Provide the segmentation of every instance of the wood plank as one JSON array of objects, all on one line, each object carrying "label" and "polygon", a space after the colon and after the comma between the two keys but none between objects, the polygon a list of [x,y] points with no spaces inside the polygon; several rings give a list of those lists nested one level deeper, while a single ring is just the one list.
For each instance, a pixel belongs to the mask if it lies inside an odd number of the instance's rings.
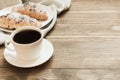
[{"label": "wood plank", "polygon": [[93,69],[47,69],[43,70],[40,68],[25,69],[15,68],[16,69],[8,68],[1,68],[0,71],[1,72],[0,75],[0,80],[119,80],[120,76],[120,70],[104,69],[106,70],[97,69],[99,70]]},{"label": "wood plank", "polygon": [[67,15],[67,13],[63,15],[59,17],[58,16],[57,24],[101,24],[108,23],[106,24],[113,23],[119,23],[120,21],[119,13],[68,13]]},{"label": "wood plank", "polygon": [[24,2],[39,2],[44,0],[21,0]]},{"label": "wood plank", "polygon": [[[84,38],[80,37],[72,38],[73,37],[69,38],[70,37],[64,38],[60,38],[62,37],[56,38],[55,37],[52,39],[51,40],[55,48],[55,53],[53,59],[51,63],[51,67],[62,68],[112,68],[117,69],[115,68],[119,69],[119,60],[120,58],[119,59],[120,54],[119,56],[120,49],[119,45],[120,45],[119,39],[111,38],[87,38],[89,37]],[[54,62],[55,60],[56,62]],[[57,63],[57,66],[56,64]]]},{"label": "wood plank", "polygon": [[0,47],[0,57],[3,57],[4,46],[2,44]]},{"label": "wood plank", "polygon": [[108,23],[100,24],[69,24],[65,23],[67,24],[56,24],[56,26],[54,26],[54,27],[49,34],[50,35],[46,35],[49,37],[58,36],[62,36],[60,37],[64,36],[68,36],[69,37],[70,35],[73,36],[71,35],[76,36],[74,35],[81,36],[115,36],[119,37],[120,35],[120,24],[118,23],[112,23],[106,24]]},{"label": "wood plank", "polygon": [[72,5],[72,6],[76,6],[75,7],[71,7],[71,9],[69,10],[76,11],[97,11],[95,10],[99,11],[103,11],[104,9],[104,11],[108,10],[106,11],[113,10],[118,10],[119,12],[120,6],[119,8],[120,4],[120,1],[118,0],[73,0]]},{"label": "wood plank", "polygon": [[2,9],[10,6],[15,5],[20,3],[20,0],[0,0],[0,9]]},{"label": "wood plank", "polygon": [[[119,55],[120,57],[119,51],[120,53],[120,38],[115,38],[97,37],[68,37],[64,38],[60,37],[48,37],[47,39],[51,41],[54,46],[54,50],[55,49],[53,57],[46,63],[48,69],[49,68],[91,68],[95,69],[98,68],[105,69],[109,68],[114,69],[120,69],[120,59]],[[0,67],[11,67],[11,65],[9,65],[1,56],[0,64],[1,62]]]}]

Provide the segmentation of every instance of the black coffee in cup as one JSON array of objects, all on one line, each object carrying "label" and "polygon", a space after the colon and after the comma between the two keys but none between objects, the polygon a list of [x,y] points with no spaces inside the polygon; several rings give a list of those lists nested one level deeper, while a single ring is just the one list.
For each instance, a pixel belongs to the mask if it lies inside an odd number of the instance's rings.
[{"label": "black coffee in cup", "polygon": [[33,30],[24,30],[20,32],[19,32],[16,34],[15,35],[13,38],[13,40],[17,43],[23,44],[27,44],[32,43],[40,39],[41,38],[41,34],[37,31]]}]

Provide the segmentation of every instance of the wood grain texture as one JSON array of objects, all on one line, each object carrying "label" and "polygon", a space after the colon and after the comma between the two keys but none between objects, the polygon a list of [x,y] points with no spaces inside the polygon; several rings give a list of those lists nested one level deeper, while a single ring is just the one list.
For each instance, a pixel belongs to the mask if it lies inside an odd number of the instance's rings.
[{"label": "wood grain texture", "polygon": [[[11,65],[4,60],[3,54],[4,50],[4,46],[0,46],[0,80],[119,80],[120,78],[120,26],[120,0],[73,0],[71,8],[67,11],[64,12],[58,16],[57,22],[55,26],[51,31],[46,37],[49,41],[51,41],[55,49],[53,57],[46,63],[37,67],[28,69],[24,69],[15,67]],[[36,2],[39,0],[35,0]]]},{"label": "wood grain texture", "polygon": [[0,0],[0,9],[2,9],[10,6],[15,5],[20,3],[20,0]]},{"label": "wood grain texture", "polygon": [[[99,70],[91,69],[92,70],[86,69],[87,70],[81,69],[49,69],[41,70],[41,68],[35,68],[34,70],[32,69],[19,69],[19,70],[15,68],[15,69],[8,68],[6,69],[2,68],[1,67],[0,72],[4,74],[1,74],[0,75],[1,75],[0,78],[2,80],[119,80],[120,76],[120,70],[105,70],[97,69]],[[6,74],[7,75],[4,75],[5,73]],[[18,71],[17,73],[15,72]]]},{"label": "wood grain texture", "polygon": [[41,0],[21,0],[24,2],[39,2],[43,0]]}]

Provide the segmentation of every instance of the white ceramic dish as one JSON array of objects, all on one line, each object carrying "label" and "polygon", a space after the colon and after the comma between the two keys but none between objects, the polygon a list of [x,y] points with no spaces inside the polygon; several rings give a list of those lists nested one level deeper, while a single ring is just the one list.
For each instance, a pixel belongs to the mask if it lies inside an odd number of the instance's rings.
[{"label": "white ceramic dish", "polygon": [[[48,19],[44,21],[40,21],[41,25],[42,26],[38,28],[40,28],[43,27],[49,23],[53,18],[54,14],[51,8],[52,7],[45,6],[39,3],[36,5],[38,5],[47,11],[47,13]],[[12,12],[12,8],[17,5],[13,5],[15,6],[8,7],[1,10],[0,11],[0,16],[3,15],[7,14],[8,13]],[[11,33],[11,32],[15,30],[11,30],[0,27],[0,30]],[[19,5],[19,4],[18,3],[18,5]]]},{"label": "white ceramic dish", "polygon": [[[49,60],[52,56],[53,54],[54,49],[53,46],[48,40],[44,39],[43,38],[42,45],[42,50],[40,50],[40,57],[35,60],[31,61],[24,61],[20,59],[19,60],[16,56],[16,52],[15,51],[11,51],[6,48],[5,47],[4,53],[4,57],[6,61],[12,65],[17,67],[28,68],[37,66],[42,64]],[[12,44],[9,44],[9,48],[10,47],[14,49]]]}]

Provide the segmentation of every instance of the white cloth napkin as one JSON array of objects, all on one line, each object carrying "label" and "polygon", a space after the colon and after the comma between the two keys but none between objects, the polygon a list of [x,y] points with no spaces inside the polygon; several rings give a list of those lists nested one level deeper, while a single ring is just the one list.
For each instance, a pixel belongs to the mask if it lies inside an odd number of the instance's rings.
[{"label": "white cloth napkin", "polygon": [[58,14],[65,10],[66,10],[70,7],[71,1],[72,0],[44,0],[39,3],[43,4],[47,6],[54,5],[55,5],[57,9]]},{"label": "white cloth napkin", "polygon": [[[70,7],[71,1],[72,0],[44,0],[40,2],[42,4],[47,6],[54,5],[56,6],[57,12],[59,14],[63,11],[68,9]],[[5,40],[8,39],[10,34],[7,34],[1,31],[0,32],[0,45],[4,44]],[[19,0],[21,4],[21,2],[23,1]]]}]

